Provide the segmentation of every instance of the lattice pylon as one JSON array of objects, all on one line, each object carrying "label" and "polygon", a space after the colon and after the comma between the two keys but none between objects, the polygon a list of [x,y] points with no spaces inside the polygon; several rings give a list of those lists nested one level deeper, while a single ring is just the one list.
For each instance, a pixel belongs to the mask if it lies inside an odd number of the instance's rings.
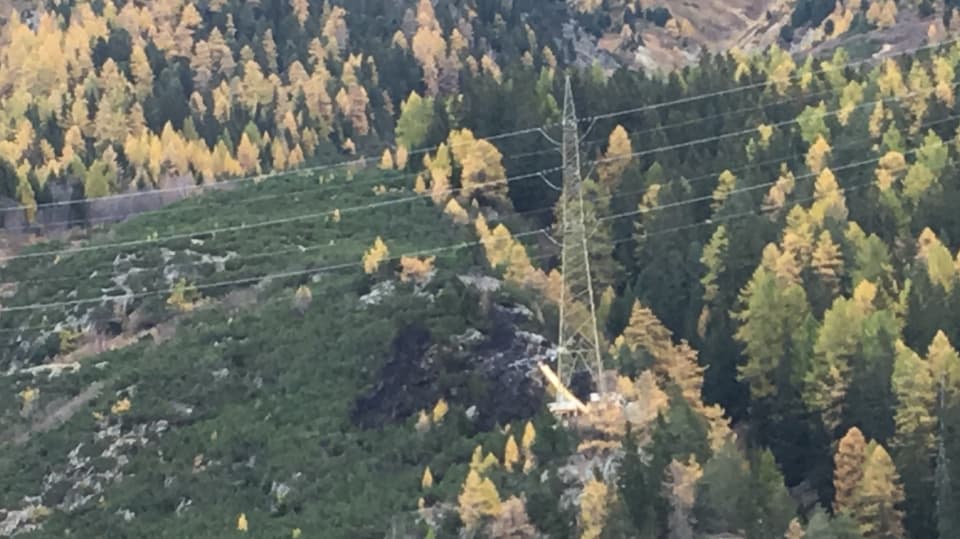
[{"label": "lattice pylon", "polygon": [[557,375],[565,385],[569,384],[574,372],[581,366],[591,372],[600,393],[604,393],[602,359],[590,262],[581,176],[578,122],[569,75],[565,82],[562,153],[563,165],[563,188],[559,203],[561,207],[561,222],[560,233],[562,241],[561,269],[563,281],[561,290],[557,363]]}]

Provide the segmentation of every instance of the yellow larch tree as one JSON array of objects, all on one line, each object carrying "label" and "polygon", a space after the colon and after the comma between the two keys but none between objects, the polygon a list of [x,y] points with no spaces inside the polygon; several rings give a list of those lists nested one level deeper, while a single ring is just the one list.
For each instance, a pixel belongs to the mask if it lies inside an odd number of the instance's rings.
[{"label": "yellow larch tree", "polygon": [[409,159],[409,152],[405,145],[400,144],[397,148],[395,152],[395,166],[397,170],[402,170],[406,169]]},{"label": "yellow larch tree", "polygon": [[942,330],[938,330],[933,339],[928,349],[927,356],[927,360],[934,375],[938,381],[942,379],[946,383],[949,388],[956,388],[960,382],[960,356],[956,350],[952,345],[946,335]]},{"label": "yellow larch tree", "polygon": [[656,317],[650,309],[635,301],[628,324],[623,334],[625,344],[632,350],[639,348],[645,349],[655,357],[665,357],[673,346],[671,333]]},{"label": "yellow larch tree", "polygon": [[617,125],[611,133],[608,139],[607,149],[603,159],[608,161],[601,163],[598,167],[598,174],[601,185],[611,192],[620,184],[622,175],[631,163],[630,156],[633,151],[628,133],[621,125]]},{"label": "yellow larch tree", "polygon": [[477,445],[471,457],[469,468],[482,475],[487,473],[490,470],[497,468],[500,463],[496,456],[491,452],[485,454],[481,445]]},{"label": "yellow larch tree", "polygon": [[924,267],[931,282],[942,287],[944,291],[951,292],[957,276],[953,258],[947,248],[930,228],[924,228],[917,240],[918,247],[917,258]]},{"label": "yellow larch tree", "polygon": [[421,480],[421,488],[424,490],[428,490],[433,486],[434,482],[433,476],[429,466],[424,469]]},{"label": "yellow larch tree", "polygon": [[375,240],[371,248],[367,250],[363,258],[363,265],[365,273],[372,274],[376,272],[382,262],[384,262],[389,256],[389,250],[382,238],[378,236]]},{"label": "yellow larch tree", "polygon": [[602,481],[591,479],[584,485],[580,500],[580,539],[599,539],[605,526],[608,512],[608,486]]},{"label": "yellow larch tree", "polygon": [[310,75],[299,60],[295,60],[287,68],[286,78],[290,85],[289,90],[294,93],[297,90],[302,90],[305,83],[310,79]]},{"label": "yellow larch tree", "polygon": [[844,195],[840,188],[832,171],[826,167],[817,177],[814,188],[814,194],[815,200],[810,210],[810,215],[816,223],[822,224],[828,217],[840,222],[847,220],[848,212]]},{"label": "yellow larch tree", "polygon": [[213,154],[202,141],[191,141],[188,146],[188,151],[190,158],[190,165],[197,174],[202,178],[203,182],[208,184],[216,181],[216,174],[215,163]]},{"label": "yellow larch tree", "polygon": [[519,448],[513,435],[510,435],[507,439],[504,450],[503,465],[506,470],[513,471],[520,459],[520,453]]},{"label": "yellow larch tree", "polygon": [[260,169],[259,150],[251,141],[246,132],[241,135],[240,141],[237,146],[236,158],[242,169],[245,174],[259,173]]},{"label": "yellow larch tree", "polygon": [[273,168],[277,170],[282,170],[288,168],[288,151],[285,143],[283,137],[275,137],[271,144],[271,155]]},{"label": "yellow larch tree", "polygon": [[261,42],[262,47],[266,61],[266,68],[272,73],[278,72],[277,53],[277,45],[274,39],[272,29],[268,27],[264,32]]},{"label": "yellow larch tree", "polygon": [[840,441],[834,459],[834,478],[833,482],[835,490],[834,510],[839,512],[844,511],[852,511],[863,475],[863,470],[866,459],[867,442],[862,433],[857,427],[851,427]]},{"label": "yellow larch tree", "polygon": [[911,68],[908,77],[908,82],[909,96],[907,100],[911,114],[914,120],[911,126],[911,132],[916,133],[926,116],[928,108],[928,100],[934,93],[935,89],[926,67],[920,62],[916,60]]},{"label": "yellow larch tree", "polygon": [[273,84],[263,73],[259,65],[253,60],[249,60],[244,63],[243,68],[243,77],[239,85],[240,93],[237,97],[246,109],[253,115],[259,106],[265,106],[269,104],[273,98],[274,92],[274,88]]},{"label": "yellow larch tree", "polygon": [[470,469],[458,498],[458,511],[462,522],[469,531],[477,528],[485,518],[495,518],[501,512],[501,500],[495,485],[489,478],[482,477],[476,469]]},{"label": "yellow larch tree", "polygon": [[204,40],[200,40],[195,43],[192,56],[190,54],[190,64],[194,74],[193,78],[195,87],[204,90],[208,88],[213,76],[213,56],[208,42]]},{"label": "yellow larch tree", "polygon": [[692,455],[686,463],[673,459],[667,467],[663,488],[665,496],[670,504],[670,514],[668,520],[668,526],[671,537],[694,537],[694,527],[695,519],[693,513],[697,483],[703,474],[703,470]]},{"label": "yellow larch tree", "polygon": [[448,202],[444,209],[445,214],[451,217],[455,223],[462,224],[468,224],[470,219],[466,211],[455,199],[451,198]]},{"label": "yellow larch tree", "polygon": [[441,205],[451,196],[450,183],[450,177],[452,173],[452,166],[449,148],[445,143],[441,143],[434,157],[430,159],[429,155],[424,157],[424,166],[429,171],[431,180],[430,185],[431,197],[435,204]]},{"label": "yellow larch tree", "polygon": [[366,89],[358,83],[347,85],[347,89],[341,88],[336,97],[336,102],[341,112],[351,123],[354,130],[357,135],[364,136],[369,133],[368,111],[369,101],[369,97]]},{"label": "yellow larch tree", "polygon": [[813,174],[819,174],[827,165],[828,157],[832,151],[830,146],[822,136],[818,136],[815,142],[809,148],[806,158],[806,163]]},{"label": "yellow larch tree", "polygon": [[189,166],[189,155],[186,142],[180,133],[176,131],[171,122],[167,121],[161,133],[159,141],[162,148],[162,153],[161,170],[175,174],[187,174]]},{"label": "yellow larch tree", "polygon": [[814,270],[827,287],[834,293],[839,292],[839,287],[843,269],[843,260],[841,254],[839,245],[834,242],[829,231],[824,230],[821,233],[812,254],[811,264]]},{"label": "yellow larch tree", "polygon": [[894,445],[899,449],[907,448],[917,443],[923,447],[933,447],[935,442],[935,430],[938,422],[935,415],[938,381],[935,377],[930,361],[923,359],[901,341],[897,341],[894,368],[892,384],[898,403],[895,417],[896,433],[893,440]]},{"label": "yellow larch tree", "polygon": [[426,183],[424,179],[424,175],[422,173],[417,175],[415,179],[413,188],[414,192],[420,195],[426,195],[428,192],[428,188]]},{"label": "yellow larch tree", "polygon": [[145,52],[145,43],[135,41],[131,50],[130,67],[132,74],[134,86],[134,92],[138,100],[143,100],[152,93],[154,77],[151,66]]},{"label": "yellow larch tree", "polygon": [[935,85],[934,92],[936,96],[943,104],[949,108],[953,108],[955,101],[955,87],[954,83],[955,75],[955,71],[952,64],[944,57],[938,56],[934,58],[934,64],[933,68],[934,72]]},{"label": "yellow larch tree", "polygon": [[407,256],[402,256],[400,261],[401,267],[401,273],[400,278],[402,282],[408,282],[412,281],[419,284],[427,282],[434,270],[434,262],[436,257],[431,257],[423,258]]},{"label": "yellow larch tree", "polygon": [[347,12],[343,7],[326,4],[324,6],[330,6],[329,10],[325,10],[322,31],[322,35],[325,40],[325,45],[324,49],[329,57],[334,58],[340,57],[348,48],[349,32],[346,20]]},{"label": "yellow larch tree", "polygon": [[299,144],[296,144],[289,154],[287,163],[289,168],[295,168],[299,166],[304,162],[305,158],[302,150]]},{"label": "yellow larch tree", "polygon": [[291,7],[296,18],[301,28],[304,28],[307,21],[310,15],[310,4],[309,0],[290,0]]},{"label": "yellow larch tree", "polygon": [[535,527],[530,523],[523,499],[512,496],[503,502],[501,512],[490,524],[488,529],[489,537],[517,539],[532,539],[539,536]]},{"label": "yellow larch tree", "polygon": [[233,106],[233,96],[230,88],[225,81],[221,81],[221,84],[211,92],[213,104],[213,115],[219,122],[224,122],[230,119]]},{"label": "yellow larch tree", "polygon": [[86,97],[82,93],[81,89],[78,87],[73,90],[72,102],[69,113],[69,121],[72,126],[76,126],[85,135],[89,134],[91,123],[89,115],[89,109]]},{"label": "yellow larch tree", "polygon": [[414,57],[418,62],[423,70],[425,83],[428,96],[436,96],[439,92],[439,78],[440,72],[439,63],[447,48],[443,37],[441,28],[437,20],[432,3],[428,0],[419,0],[417,7],[417,30],[412,39],[411,46]]},{"label": "yellow larch tree", "polygon": [[902,182],[904,198],[916,205],[929,193],[938,185],[937,179],[933,172],[922,162],[915,162],[908,168],[907,173]]},{"label": "yellow larch tree", "polygon": [[716,212],[722,207],[729,196],[736,188],[737,177],[730,170],[724,170],[718,178],[717,185],[713,192],[712,196],[711,209]]},{"label": "yellow larch tree", "polygon": [[481,65],[483,72],[499,84],[502,83],[503,76],[499,66],[493,57],[487,52],[481,57]]},{"label": "yellow larch tree", "polygon": [[521,448],[525,454],[532,454],[532,449],[536,439],[536,431],[534,425],[529,421],[525,424],[521,440]]},{"label": "yellow larch tree", "polygon": [[902,153],[894,151],[889,151],[879,160],[876,172],[876,184],[881,191],[885,191],[891,188],[898,180],[907,169],[906,161]]},{"label": "yellow larch tree", "polygon": [[879,444],[873,444],[874,446],[865,460],[860,487],[855,496],[855,503],[852,511],[861,533],[865,539],[905,538],[905,531],[903,525],[903,513],[899,507],[905,499],[899,476],[891,458],[883,446]]},{"label": "yellow larch tree", "polygon": [[[890,97],[903,98],[908,92],[907,87],[903,79],[903,75],[898,65],[893,59],[887,58],[882,65],[880,75],[877,81],[881,97]],[[892,4],[892,0],[889,0]]]},{"label": "yellow larch tree", "polygon": [[782,163],[781,168],[780,175],[770,189],[765,197],[762,210],[768,214],[771,220],[778,218],[779,212],[785,207],[788,197],[792,194],[796,184],[795,177],[786,165]]},{"label": "yellow larch tree", "polygon": [[214,63],[216,73],[226,78],[230,78],[234,75],[237,65],[233,52],[227,43],[225,38],[218,28],[215,27],[211,32],[207,40]]},{"label": "yellow larch tree", "polygon": [[866,14],[867,20],[881,29],[891,27],[896,23],[897,9],[894,0],[876,0],[871,2]]},{"label": "yellow larch tree", "polygon": [[683,397],[693,409],[707,420],[709,428],[708,436],[712,447],[720,447],[732,434],[728,423],[721,408],[705,406],[702,399],[703,367],[699,365],[696,351],[685,341],[674,344],[670,330],[665,327],[649,308],[635,301],[628,324],[620,341],[632,351],[642,348],[654,358],[653,370],[660,380],[675,384]]},{"label": "yellow larch tree", "polygon": [[797,67],[790,54],[784,51],[778,45],[772,45],[768,51],[768,62],[766,68],[767,73],[777,94],[782,95],[786,95],[792,83],[793,73]]},{"label": "yellow larch tree", "polygon": [[508,189],[505,169],[502,163],[502,156],[496,147],[487,140],[477,140],[469,129],[461,129],[450,134],[449,140],[450,148],[454,158],[461,168],[461,184],[460,199],[466,201],[471,200],[477,193],[481,193],[485,196],[502,204],[509,206]]},{"label": "yellow larch tree", "polygon": [[840,103],[841,107],[837,114],[838,121],[843,126],[847,126],[850,118],[852,114],[862,102],[864,98],[864,89],[863,85],[856,81],[850,81],[843,89],[840,99]]},{"label": "yellow larch tree", "polygon": [[868,128],[871,137],[878,140],[884,132],[884,125],[890,118],[891,114],[884,106],[882,101],[878,101],[873,110],[869,119]]}]

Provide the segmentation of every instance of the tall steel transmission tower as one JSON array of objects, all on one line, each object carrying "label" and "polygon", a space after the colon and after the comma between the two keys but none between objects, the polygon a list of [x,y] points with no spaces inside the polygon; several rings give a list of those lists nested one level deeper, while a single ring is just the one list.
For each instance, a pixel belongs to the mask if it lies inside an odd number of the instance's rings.
[{"label": "tall steel transmission tower", "polygon": [[559,204],[561,204],[562,271],[563,285],[561,290],[557,363],[557,373],[562,383],[568,385],[574,372],[581,366],[590,371],[597,385],[599,393],[604,393],[602,377],[603,370],[590,261],[581,174],[578,124],[570,79],[568,75],[565,82],[562,149],[563,169],[563,186]]}]

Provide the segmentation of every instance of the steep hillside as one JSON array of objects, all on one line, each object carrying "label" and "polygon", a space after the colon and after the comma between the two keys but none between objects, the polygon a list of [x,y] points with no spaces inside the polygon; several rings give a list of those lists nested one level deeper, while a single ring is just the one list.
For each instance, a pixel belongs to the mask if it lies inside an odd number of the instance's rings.
[{"label": "steep hillside", "polygon": [[[139,208],[95,201],[109,194],[180,187],[375,152],[389,146],[411,150],[441,142],[450,126],[465,127],[485,136],[514,126],[510,116],[492,130],[484,112],[460,105],[479,87],[505,84],[520,67],[536,72],[571,66],[600,66],[610,73],[622,66],[662,73],[696,63],[703,53],[723,53],[736,49],[758,51],[775,44],[800,56],[857,38],[862,58],[888,45],[894,53],[943,37],[951,23],[952,3],[897,7],[894,1],[766,0],[655,2],[616,0],[575,2],[518,0],[509,2],[422,0],[316,3],[301,0],[114,2],[17,3],[0,7],[0,15],[9,19],[0,29],[0,205],[5,208],[1,225],[10,230],[58,231],[70,225],[107,223],[133,212],[159,208],[165,201],[141,199]],[[87,211],[76,205],[52,210],[46,203],[91,199]],[[551,120],[549,108],[530,111],[537,124]]]},{"label": "steep hillside", "polygon": [[[431,203],[410,192],[373,194],[376,185],[406,185],[408,179],[365,173],[282,177],[197,197],[94,235],[74,252],[39,255],[64,246],[42,244],[6,263],[4,309],[29,308],[3,312],[3,387],[0,534],[40,527],[32,536],[119,537],[234,537],[239,513],[244,513],[253,537],[287,537],[297,528],[307,537],[382,537],[392,518],[416,509],[424,466],[434,470],[435,496],[450,498],[459,487],[474,446],[492,436],[491,428],[538,414],[541,390],[525,375],[545,344],[520,327],[540,331],[534,315],[469,273],[483,267],[475,245],[452,250],[451,245],[475,242],[466,228],[453,227]],[[437,248],[433,270],[404,283],[398,276],[400,254]],[[391,252],[379,271],[367,276],[360,259],[379,234]],[[413,429],[418,410],[432,410],[439,400],[450,409],[427,434]],[[94,319],[97,337],[72,333]],[[120,348],[96,354],[97,345]]]},{"label": "steep hillside", "polygon": [[[960,537],[960,434],[960,218],[959,52],[952,3],[809,0],[761,10],[762,2],[651,5],[619,0],[426,0],[173,2],[59,2],[28,20],[10,19],[0,53],[0,214],[9,233],[0,242],[0,533],[31,532],[36,536],[321,537],[596,539],[686,537],[885,539]],[[560,421],[546,411],[552,375],[537,359],[555,367],[573,394]],[[619,65],[659,68],[678,59],[686,66],[659,77]],[[583,179],[563,166],[577,149]],[[575,104],[579,125],[558,123]],[[746,51],[754,40],[782,46]],[[73,236],[49,235],[76,224]]]},{"label": "steep hillside", "polygon": [[703,53],[715,53],[735,49],[752,52],[775,46],[788,50],[799,59],[811,54],[823,54],[839,46],[858,51],[896,53],[919,47],[931,40],[943,39],[957,24],[953,15],[956,8],[953,2],[899,2],[892,0],[746,0],[730,1],[698,0],[661,0],[648,3],[623,0],[608,0],[604,2],[577,1],[579,21],[586,32],[595,38],[582,37],[578,46],[581,61],[588,65],[598,59],[612,58],[621,65],[662,73],[691,64]]}]

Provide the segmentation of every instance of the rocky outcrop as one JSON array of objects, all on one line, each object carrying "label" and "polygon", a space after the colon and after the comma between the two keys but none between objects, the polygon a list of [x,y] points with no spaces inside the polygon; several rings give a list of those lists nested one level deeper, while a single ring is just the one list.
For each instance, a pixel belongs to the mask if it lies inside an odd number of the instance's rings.
[{"label": "rocky outcrop", "polygon": [[[91,439],[77,443],[59,463],[51,463],[50,469],[44,477],[35,496],[26,496],[20,508],[0,508],[0,536],[10,536],[34,530],[42,525],[42,519],[55,510],[69,513],[80,510],[96,502],[108,486],[124,478],[124,470],[133,453],[157,441],[169,429],[169,424],[165,419],[145,423],[125,424],[121,418],[112,415],[101,419]],[[136,517],[132,512],[121,509],[118,517],[128,521]]]},{"label": "rocky outcrop", "polygon": [[[534,415],[542,403],[543,387],[536,370],[537,359],[552,356],[552,345],[545,336],[521,328],[532,321],[533,312],[519,304],[493,304],[487,311],[487,325],[482,328],[471,328],[445,339],[437,339],[429,329],[414,322],[398,332],[392,343],[390,356],[377,374],[375,385],[355,402],[353,420],[367,428],[404,420],[421,410],[430,408],[441,398],[470,410],[472,418],[481,429]],[[467,278],[460,281],[476,285],[488,292],[497,288],[490,281]]]}]

